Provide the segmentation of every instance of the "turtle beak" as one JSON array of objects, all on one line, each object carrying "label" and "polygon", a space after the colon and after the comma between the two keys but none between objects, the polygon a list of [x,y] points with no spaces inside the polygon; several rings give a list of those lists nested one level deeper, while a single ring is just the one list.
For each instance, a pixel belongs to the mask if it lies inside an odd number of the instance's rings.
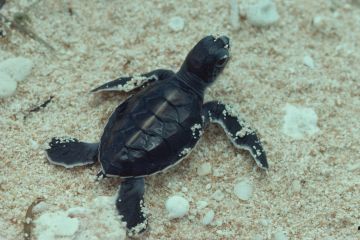
[{"label": "turtle beak", "polygon": [[212,36],[214,40],[214,42],[218,41],[219,40],[224,44],[224,48],[229,49],[230,49],[230,41],[228,37],[224,35],[221,36],[217,35],[212,35]]},{"label": "turtle beak", "polygon": [[224,48],[229,49],[230,49],[230,41],[228,37],[223,35],[224,36],[221,36],[217,39],[220,39],[223,43],[224,44]]}]

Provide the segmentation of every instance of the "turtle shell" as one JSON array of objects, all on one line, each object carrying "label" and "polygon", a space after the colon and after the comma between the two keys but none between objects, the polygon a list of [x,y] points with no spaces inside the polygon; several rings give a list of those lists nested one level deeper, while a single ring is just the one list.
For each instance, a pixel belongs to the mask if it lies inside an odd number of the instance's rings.
[{"label": "turtle shell", "polygon": [[109,119],[101,138],[99,150],[99,157],[104,173],[108,175],[117,175],[122,177],[143,176],[152,174],[160,171],[174,164],[181,159],[182,151],[188,147],[193,146],[194,137],[191,128],[195,124],[202,124],[201,115],[202,99],[192,91],[174,78],[169,79],[157,82],[133,96],[117,107]]}]

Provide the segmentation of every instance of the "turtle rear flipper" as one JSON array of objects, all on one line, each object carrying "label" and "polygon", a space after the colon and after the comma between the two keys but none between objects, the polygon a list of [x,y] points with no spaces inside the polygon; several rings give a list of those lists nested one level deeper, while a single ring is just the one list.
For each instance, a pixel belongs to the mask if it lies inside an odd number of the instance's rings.
[{"label": "turtle rear flipper", "polygon": [[205,103],[203,107],[203,111],[204,125],[208,125],[210,122],[219,124],[223,128],[235,147],[247,150],[249,151],[256,162],[258,166],[264,169],[268,169],[268,164],[266,155],[261,142],[258,137],[254,129],[251,128],[244,120],[240,119],[231,112],[231,107],[215,101]]},{"label": "turtle rear flipper", "polygon": [[128,178],[124,180],[121,184],[116,202],[116,207],[119,214],[123,216],[123,219],[126,223],[127,228],[130,234],[134,234],[139,233],[145,230],[147,226],[147,220],[145,214],[143,210],[144,206],[143,198],[145,189],[145,184],[143,176],[138,178]]},{"label": "turtle rear flipper", "polygon": [[94,163],[97,161],[98,149],[99,143],[90,143],[80,142],[76,139],[72,138],[53,138],[49,144],[49,148],[46,151],[47,157],[50,163],[62,166],[66,168],[72,168],[77,166],[81,166]]},{"label": "turtle rear flipper", "polygon": [[145,73],[137,76],[123,77],[114,80],[104,84],[90,91],[93,92],[118,91],[130,92],[131,91],[146,85],[152,82],[166,79],[174,75],[174,72],[170,70],[161,69],[157,69],[148,73]]}]

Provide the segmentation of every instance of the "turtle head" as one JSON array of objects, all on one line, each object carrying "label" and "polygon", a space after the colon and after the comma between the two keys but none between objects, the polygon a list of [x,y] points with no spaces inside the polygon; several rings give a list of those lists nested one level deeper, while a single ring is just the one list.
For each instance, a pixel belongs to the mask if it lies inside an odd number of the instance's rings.
[{"label": "turtle head", "polygon": [[189,53],[186,58],[181,68],[181,70],[191,74],[192,75],[196,75],[202,82],[206,86],[212,83],[225,67],[228,61],[230,56],[229,52],[230,48],[230,42],[228,36],[222,36],[216,37],[211,35],[204,38],[197,43]]}]

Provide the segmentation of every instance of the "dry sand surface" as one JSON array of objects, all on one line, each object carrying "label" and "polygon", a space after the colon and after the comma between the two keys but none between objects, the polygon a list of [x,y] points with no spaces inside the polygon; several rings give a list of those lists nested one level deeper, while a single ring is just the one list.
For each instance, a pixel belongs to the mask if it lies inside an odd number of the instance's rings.
[{"label": "dry sand surface", "polygon": [[[216,83],[207,91],[206,100],[216,99],[233,104],[244,117],[257,129],[266,149],[270,166],[268,174],[254,167],[255,163],[247,152],[235,149],[218,126],[210,126],[189,158],[165,173],[146,178],[145,202],[149,213],[150,229],[140,237],[146,239],[287,239],[360,239],[360,86],[360,9],[358,1],[325,0],[319,1],[275,0],[280,18],[277,23],[269,27],[259,28],[250,25],[244,16],[240,18],[240,29],[234,30],[229,20],[230,6],[229,1],[140,1],[60,0],[56,1],[41,1],[28,12],[33,30],[56,49],[53,53],[43,45],[13,30],[9,31],[7,37],[0,40],[0,61],[17,56],[29,58],[34,62],[33,70],[26,80],[19,83],[15,95],[0,100],[0,239],[23,239],[23,221],[28,206],[38,197],[45,197],[45,202],[35,211],[35,220],[44,214],[79,207],[90,208],[94,199],[99,196],[115,196],[121,179],[106,179],[97,184],[94,180],[99,164],[69,170],[49,164],[43,150],[51,136],[71,136],[87,141],[98,141],[107,118],[117,104],[126,98],[127,94],[89,94],[89,90],[116,77],[145,72],[158,68],[177,69],[192,46],[205,35],[212,33],[226,34],[230,37],[232,59]],[[283,130],[286,104],[313,109],[317,116],[317,132],[296,138],[286,135]],[[88,228],[89,239],[112,239],[108,227],[116,221],[115,207],[109,210],[110,217],[98,216],[96,209],[76,234],[58,239],[79,239],[82,229]],[[166,199],[173,195],[183,195],[190,203],[190,211],[185,217],[170,221],[165,206]],[[243,201],[234,194],[234,184],[246,178],[254,188],[250,200]],[[34,2],[24,0],[8,1],[1,10],[2,15],[10,16]],[[168,24],[173,16],[183,17],[185,25],[180,31],[173,31]],[[198,176],[197,167],[206,162],[211,164],[212,172],[204,176]],[[213,221],[205,227],[200,221],[208,210],[216,212]],[[44,109],[29,114],[29,110],[47,100],[51,96],[55,96]],[[238,1],[241,10],[255,1]],[[207,206],[199,209],[199,201],[207,201]]]}]

